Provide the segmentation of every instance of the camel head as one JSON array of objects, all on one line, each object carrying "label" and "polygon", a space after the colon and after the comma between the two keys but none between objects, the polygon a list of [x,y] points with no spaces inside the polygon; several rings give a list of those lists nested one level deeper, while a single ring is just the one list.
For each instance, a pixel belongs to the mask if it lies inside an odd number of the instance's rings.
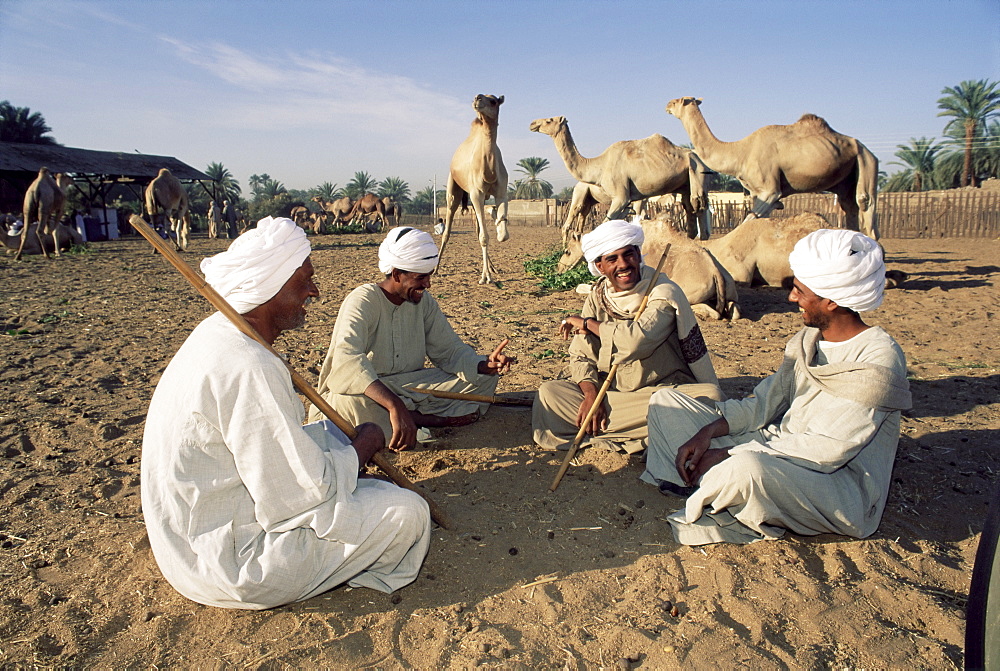
[{"label": "camel head", "polygon": [[497,97],[492,95],[478,94],[474,99],[472,106],[479,115],[495,122],[498,118],[500,105],[504,102],[504,95]]},{"label": "camel head", "polygon": [[543,133],[547,135],[553,136],[562,128],[567,124],[565,117],[561,116],[556,117],[536,119],[529,124],[530,131]]},{"label": "camel head", "polygon": [[681,118],[682,111],[685,106],[690,105],[700,106],[702,99],[688,96],[671,100],[666,106],[666,112],[676,117]]}]

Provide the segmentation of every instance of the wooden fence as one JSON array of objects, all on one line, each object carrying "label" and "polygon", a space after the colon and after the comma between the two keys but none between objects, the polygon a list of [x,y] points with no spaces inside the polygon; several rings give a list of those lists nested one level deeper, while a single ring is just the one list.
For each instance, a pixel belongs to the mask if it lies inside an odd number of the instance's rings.
[{"label": "wooden fence", "polygon": [[[980,237],[995,239],[1000,236],[1000,191],[981,189],[955,189],[944,191],[879,193],[877,207],[878,224],[881,238],[899,238]],[[783,218],[806,212],[817,212],[826,218],[832,226],[844,227],[844,216],[832,194],[796,194],[783,199],[783,209],[772,211],[770,218]],[[712,201],[712,234],[724,234],[742,222],[749,210],[748,203]],[[507,216],[509,224],[519,226],[562,226],[569,204],[559,203],[549,207],[545,215],[529,214]],[[686,231],[686,216],[680,203],[670,205],[649,205],[649,216],[664,216],[680,231]],[[597,205],[589,215],[584,230],[590,230],[605,218],[606,206]],[[458,229],[476,228],[471,208],[467,215],[456,214],[454,227]],[[432,225],[433,217],[426,216],[426,221]]]}]

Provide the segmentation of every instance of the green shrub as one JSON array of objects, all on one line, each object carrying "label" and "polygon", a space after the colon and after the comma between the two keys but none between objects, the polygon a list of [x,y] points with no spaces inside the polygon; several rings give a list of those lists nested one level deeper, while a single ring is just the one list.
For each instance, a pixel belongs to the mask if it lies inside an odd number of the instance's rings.
[{"label": "green shrub", "polygon": [[524,262],[524,267],[527,272],[540,278],[540,289],[547,291],[561,291],[573,289],[578,285],[584,283],[592,283],[595,279],[590,273],[585,263],[582,263],[562,274],[556,272],[557,265],[562,255],[562,249],[554,247],[542,256]]}]

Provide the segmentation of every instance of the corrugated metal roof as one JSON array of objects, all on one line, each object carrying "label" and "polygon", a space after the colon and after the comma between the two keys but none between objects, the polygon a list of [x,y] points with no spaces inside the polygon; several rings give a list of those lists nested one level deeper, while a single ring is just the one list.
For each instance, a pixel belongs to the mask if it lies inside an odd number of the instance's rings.
[{"label": "corrugated metal roof", "polygon": [[110,152],[58,146],[18,143],[0,142],[0,171],[30,172],[35,173],[42,167],[48,167],[51,172],[96,175],[113,178],[124,177],[145,181],[155,178],[161,168],[168,168],[174,176],[182,180],[211,180],[204,173],[172,157],[120,152]]}]

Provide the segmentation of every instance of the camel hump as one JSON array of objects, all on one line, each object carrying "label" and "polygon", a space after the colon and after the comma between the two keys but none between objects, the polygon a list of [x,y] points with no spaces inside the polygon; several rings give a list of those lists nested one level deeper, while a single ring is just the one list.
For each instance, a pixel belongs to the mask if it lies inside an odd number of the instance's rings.
[{"label": "camel hump", "polygon": [[169,175],[171,174],[169,170],[165,168],[161,168],[158,173],[158,176],[162,176]]},{"label": "camel hump", "polygon": [[835,132],[823,118],[811,113],[805,113],[796,123],[815,131],[824,132]]}]

